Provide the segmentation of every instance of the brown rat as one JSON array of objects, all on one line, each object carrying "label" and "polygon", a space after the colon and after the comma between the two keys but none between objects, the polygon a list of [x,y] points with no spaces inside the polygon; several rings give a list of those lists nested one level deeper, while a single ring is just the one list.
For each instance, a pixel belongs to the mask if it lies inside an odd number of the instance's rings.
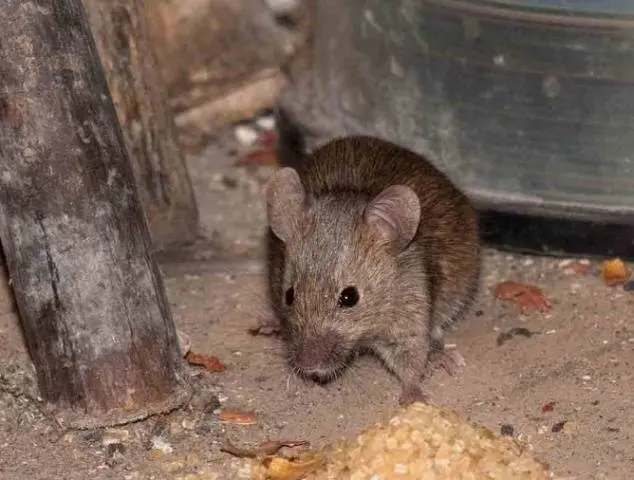
[{"label": "brown rat", "polygon": [[278,328],[287,342],[291,365],[300,375],[324,382],[335,377],[359,351],[374,351],[403,384],[400,401],[404,404],[427,399],[420,389],[420,382],[428,370],[430,360],[447,360],[442,348],[442,331],[460,319],[470,306],[477,291],[480,267],[480,250],[477,214],[464,194],[443,174],[420,155],[387,141],[367,136],[351,136],[333,140],[316,150],[297,170],[287,167],[276,172],[267,186],[267,203],[270,294]]}]

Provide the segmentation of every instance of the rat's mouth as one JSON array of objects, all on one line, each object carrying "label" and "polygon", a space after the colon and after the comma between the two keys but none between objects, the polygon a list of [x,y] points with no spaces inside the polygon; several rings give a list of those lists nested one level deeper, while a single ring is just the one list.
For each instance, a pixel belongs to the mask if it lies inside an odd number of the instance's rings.
[{"label": "rat's mouth", "polygon": [[315,368],[309,369],[298,367],[296,370],[300,377],[314,382],[320,385],[325,385],[333,381],[341,375],[346,367],[346,364],[341,364],[339,365],[333,366],[326,368]]},{"label": "rat's mouth", "polygon": [[291,363],[295,371],[299,376],[323,385],[328,383],[340,376],[343,371],[353,359],[354,353],[346,344],[340,336],[332,332],[309,338],[304,338],[293,344],[290,352],[291,356]]},{"label": "rat's mouth", "polygon": [[310,370],[300,369],[300,375],[306,379],[314,382],[320,385],[325,385],[340,377],[347,365],[345,362],[340,364],[331,366],[324,368],[308,369]]}]

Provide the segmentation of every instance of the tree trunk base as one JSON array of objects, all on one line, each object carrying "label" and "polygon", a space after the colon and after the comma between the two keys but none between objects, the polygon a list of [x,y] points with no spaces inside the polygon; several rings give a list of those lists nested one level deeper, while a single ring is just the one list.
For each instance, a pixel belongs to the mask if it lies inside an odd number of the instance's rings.
[{"label": "tree trunk base", "polygon": [[48,404],[45,409],[56,421],[61,427],[82,430],[118,426],[143,420],[155,415],[166,414],[178,409],[188,402],[192,395],[192,388],[185,382],[170,396],[160,401],[147,403],[141,406],[133,401],[121,408],[108,411],[103,413],[87,412],[79,412],[75,409]]},{"label": "tree trunk base", "polygon": [[127,423],[180,406],[190,393],[177,336],[160,271],[151,254],[151,239],[136,189],[130,159],[81,0],[10,0],[0,3],[0,63],[2,70],[0,92],[0,238],[27,348],[36,371],[40,396],[61,424],[81,428]]}]

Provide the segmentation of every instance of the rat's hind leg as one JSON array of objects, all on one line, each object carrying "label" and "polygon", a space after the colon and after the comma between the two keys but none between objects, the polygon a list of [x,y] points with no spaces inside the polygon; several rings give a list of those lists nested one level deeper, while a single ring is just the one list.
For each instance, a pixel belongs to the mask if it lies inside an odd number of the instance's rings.
[{"label": "rat's hind leg", "polygon": [[455,375],[462,367],[466,366],[466,361],[457,349],[447,350],[441,337],[437,339],[432,336],[430,349],[428,358],[433,367],[442,368],[450,375]]},{"label": "rat's hind leg", "polygon": [[429,354],[429,361],[436,367],[444,368],[449,375],[455,375],[460,369],[466,365],[466,361],[459,351],[455,349],[448,350],[445,346],[444,338],[445,330],[457,328],[461,320],[470,313],[479,289],[479,269],[471,282],[460,285],[453,285],[445,281],[444,285],[451,285],[439,291],[434,310],[432,315],[434,327],[430,333],[431,342]]}]

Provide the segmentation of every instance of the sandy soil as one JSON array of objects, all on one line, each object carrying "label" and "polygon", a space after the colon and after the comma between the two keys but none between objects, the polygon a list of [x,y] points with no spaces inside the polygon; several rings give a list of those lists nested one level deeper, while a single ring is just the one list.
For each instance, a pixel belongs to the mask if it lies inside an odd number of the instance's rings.
[{"label": "sandy soil", "polygon": [[[191,351],[217,356],[228,368],[215,374],[194,366],[187,367],[196,394],[187,406],[169,415],[114,429],[64,432],[37,406],[32,367],[23,347],[15,313],[0,314],[0,479],[78,479],[249,478],[241,463],[219,449],[227,440],[240,445],[271,439],[309,440],[316,446],[359,431],[396,407],[398,384],[374,358],[362,358],[341,379],[326,387],[303,382],[289,374],[280,340],[270,337],[252,337],[247,330],[265,310],[260,240],[264,219],[261,189],[271,171],[266,168],[237,168],[232,165],[237,149],[230,136],[222,135],[204,154],[188,159],[202,215],[204,246],[179,257],[165,255],[160,258],[177,327],[191,338]],[[600,276],[600,264],[592,261],[587,273],[576,273],[569,262],[559,259],[511,255],[488,249],[485,255],[485,272],[478,304],[470,318],[450,338],[468,363],[454,378],[439,370],[425,383],[433,403],[446,406],[497,431],[521,437],[560,474],[581,479],[629,479],[634,468],[634,374],[634,321],[631,316],[634,294],[620,287],[607,287]],[[546,312],[523,312],[516,304],[495,300],[491,288],[506,279],[540,286],[553,308]],[[218,407],[255,413],[255,425],[222,424],[217,416]],[[517,335],[498,345],[500,335],[518,326],[531,336]]]}]

